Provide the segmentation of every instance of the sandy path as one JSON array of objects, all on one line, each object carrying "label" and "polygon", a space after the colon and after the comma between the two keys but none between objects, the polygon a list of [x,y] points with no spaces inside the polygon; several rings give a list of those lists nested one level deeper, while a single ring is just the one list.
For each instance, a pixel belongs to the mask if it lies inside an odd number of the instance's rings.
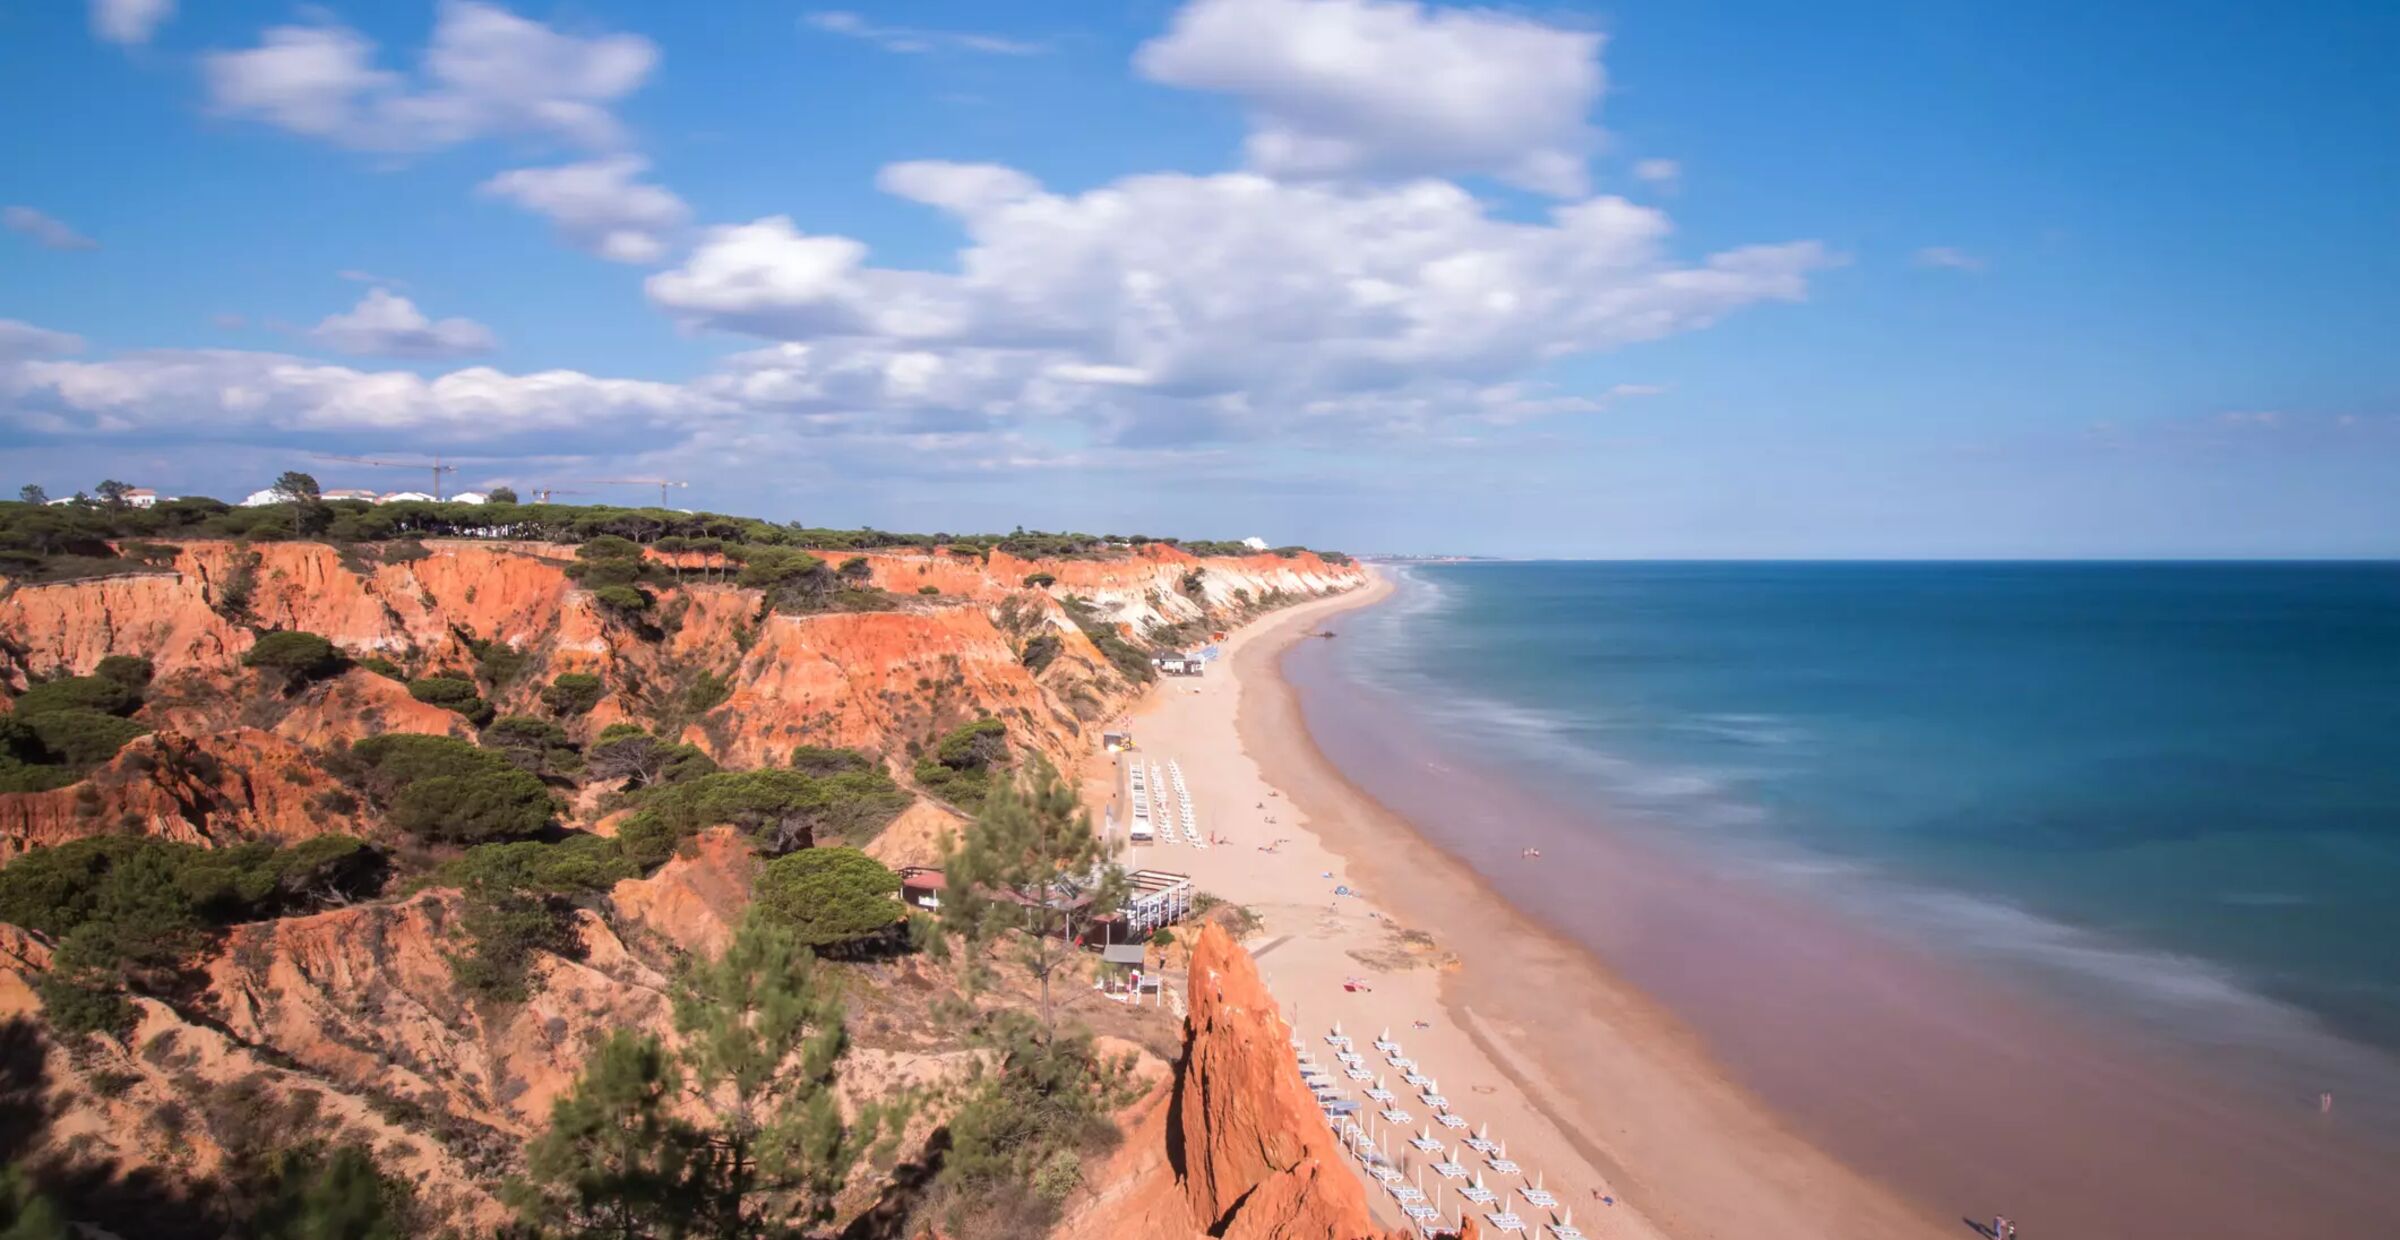
[{"label": "sandy path", "polygon": [[[1207,677],[1165,679],[1131,717],[1143,760],[1181,763],[1202,829],[1230,840],[1204,850],[1178,843],[1130,850],[1127,864],[1191,873],[1202,890],[1251,907],[1264,921],[1250,943],[1271,986],[1322,1061],[1331,1062],[1322,1036],[1336,1019],[1379,1067],[1368,1041],[1388,1027],[1462,1115],[1506,1143],[1509,1157],[1538,1174],[1588,1236],[1928,1236],[1964,1228],[1926,1216],[1805,1143],[1723,1074],[1675,1020],[1575,948],[1517,914],[1475,874],[1426,844],[1400,819],[1351,784],[1317,752],[1276,669],[1280,655],[1324,619],[1389,593],[1381,580],[1366,590],[1297,606],[1233,634]],[[1389,1151],[1413,1172],[1424,1159],[1405,1143],[1432,1115],[1393,1074],[1386,1081],[1416,1122],[1389,1138]],[[1449,969],[1400,942],[1400,929],[1428,932],[1460,961]],[[1114,794],[1114,771],[1102,763],[1086,788],[1096,811]],[[1540,1233],[1550,1215],[1519,1202],[1518,1213]],[[1518,1183],[1487,1172],[1485,1185],[1502,1193]],[[1387,1197],[1371,1194],[1394,1225],[1402,1221]],[[1363,976],[1373,990],[1347,993],[1342,981]],[[1444,1215],[1455,1220],[1459,1199],[1443,1193]],[[1338,885],[1369,893],[1363,898],[1335,897]]]}]

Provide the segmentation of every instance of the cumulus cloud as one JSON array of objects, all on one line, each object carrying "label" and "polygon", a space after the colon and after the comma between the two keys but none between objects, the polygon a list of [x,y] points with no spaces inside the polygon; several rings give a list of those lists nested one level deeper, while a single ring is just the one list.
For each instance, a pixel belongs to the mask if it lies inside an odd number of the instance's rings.
[{"label": "cumulus cloud", "polygon": [[594,150],[623,146],[625,135],[609,106],[641,85],[658,59],[655,44],[635,34],[574,36],[477,0],[442,0],[433,34],[414,75],[377,67],[375,45],[356,31],[331,20],[269,28],[256,48],[205,55],[201,68],[214,109],[355,149],[400,153],[433,150],[492,135],[534,136]]},{"label": "cumulus cloud", "polygon": [[76,335],[46,329],[18,320],[0,318],[0,362],[76,353],[82,349],[84,341]]},{"label": "cumulus cloud", "polygon": [[348,312],[329,316],[308,332],[309,339],[321,346],[352,355],[428,359],[459,357],[491,352],[497,341],[486,326],[465,318],[430,320],[408,299],[381,288],[373,288]]},{"label": "cumulus cloud", "polygon": [[1933,246],[1920,249],[1913,256],[1914,265],[1924,268],[1945,269],[1978,272],[1986,267],[1985,260],[1960,249],[1947,246]]},{"label": "cumulus cloud", "polygon": [[938,398],[957,407],[1090,416],[1110,435],[1240,436],[1310,419],[1353,421],[1487,412],[1481,392],[1546,362],[1702,327],[1747,304],[1804,297],[1809,273],[1833,260],[1816,242],[1740,248],[1684,264],[1668,255],[1665,215],[1611,196],[1559,205],[1541,223],[1498,219],[1461,187],[1433,180],[1379,188],[1281,182],[1254,174],[1135,176],[1076,195],[1050,194],[1021,172],[993,166],[916,163],[886,169],[884,188],[951,213],[970,237],[953,274],[876,267],[858,240],[803,232],[784,216],[710,230],[683,264],[648,279],[651,300],[692,326],[736,331],[807,347],[750,363],[745,382],[868,407],[888,391],[829,382],[884,383],[893,357],[945,379]]},{"label": "cumulus cloud", "polygon": [[58,219],[29,206],[11,205],[0,211],[0,225],[28,237],[45,248],[60,250],[90,250],[99,248],[99,244]]},{"label": "cumulus cloud", "polygon": [[147,43],[158,26],[171,16],[175,7],[174,0],[91,0],[90,15],[92,29],[97,37],[113,43],[131,45]]},{"label": "cumulus cloud", "polygon": [[817,30],[867,42],[889,53],[920,54],[938,51],[957,51],[1001,55],[1035,55],[1049,50],[1043,43],[982,33],[874,24],[853,11],[825,10],[803,14],[802,23]]},{"label": "cumulus cloud", "polygon": [[649,164],[637,156],[623,155],[557,167],[517,169],[501,173],[479,186],[480,193],[509,201],[550,219],[566,242],[612,261],[646,264],[662,259],[671,236],[682,227],[690,213],[684,201],[664,187],[640,180]]},{"label": "cumulus cloud", "polygon": [[1151,80],[1175,86],[1222,92],[1241,100],[1252,121],[1246,151],[1254,168],[1286,178],[1480,173],[1543,193],[1571,198],[1585,191],[1587,158],[1600,138],[1589,117],[1602,94],[1601,34],[1554,26],[1491,9],[1439,9],[1408,0],[1192,0],[1176,13],[1168,32],[1139,49],[1135,64]]},{"label": "cumulus cloud", "polygon": [[298,432],[421,431],[459,440],[493,440],[530,432],[574,431],[585,436],[616,426],[670,423],[711,410],[708,399],[682,385],[596,377],[569,370],[513,375],[483,366],[429,378],[405,371],[365,371],[271,353],[229,350],[156,350],[97,360],[29,360],[0,365],[0,417],[23,428],[55,434],[124,434],[211,436],[250,430]]}]

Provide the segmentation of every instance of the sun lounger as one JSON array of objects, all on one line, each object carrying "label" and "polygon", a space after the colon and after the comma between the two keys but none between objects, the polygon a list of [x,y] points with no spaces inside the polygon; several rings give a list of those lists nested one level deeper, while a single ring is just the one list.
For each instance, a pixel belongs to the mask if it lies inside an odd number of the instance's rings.
[{"label": "sun lounger", "polygon": [[1437,1153],[1444,1149],[1442,1142],[1432,1136],[1427,1132],[1411,1139],[1410,1144],[1422,1152]]},{"label": "sun lounger", "polygon": [[1535,1188],[1521,1190],[1521,1194],[1528,1204],[1546,1210],[1555,1209],[1558,1203],[1554,1194],[1544,1189]]},{"label": "sun lounger", "polygon": [[1392,1091],[1382,1088],[1378,1085],[1364,1091],[1364,1096],[1373,1101],[1380,1103],[1387,1103],[1393,1101],[1396,1096]]},{"label": "sun lounger", "polygon": [[1527,1228],[1522,1219],[1511,1211],[1489,1212],[1485,1217],[1494,1230],[1506,1233],[1522,1232]]},{"label": "sun lounger", "polygon": [[1412,1117],[1408,1112],[1388,1107],[1378,1113],[1385,1122],[1398,1125],[1412,1122]]},{"label": "sun lounger", "polygon": [[1449,1104],[1446,1096],[1440,1094],[1427,1092],[1418,1096],[1421,1104],[1437,1112],[1447,1110]]},{"label": "sun lounger", "polygon": [[1477,1205],[1487,1205],[1496,1199],[1496,1194],[1478,1184],[1470,1184],[1456,1190],[1460,1196]]},{"label": "sun lounger", "polygon": [[1417,1066],[1413,1059],[1394,1056],[1387,1059],[1388,1066],[1405,1071],[1413,1072]]},{"label": "sun lounger", "polygon": [[1346,1071],[1345,1075],[1352,1081],[1361,1082],[1372,1080],[1374,1074],[1362,1068],[1351,1068]]},{"label": "sun lounger", "polygon": [[1490,1159],[1487,1164],[1495,1173],[1507,1175],[1521,1175],[1522,1171],[1518,1164],[1512,1160],[1503,1157]]},{"label": "sun lounger", "polygon": [[1436,1116],[1436,1121],[1446,1128],[1455,1129],[1465,1128],[1468,1122],[1463,1117],[1445,1112]]},{"label": "sun lounger", "polygon": [[1434,1084],[1433,1079],[1417,1071],[1411,1070],[1404,1075],[1403,1079],[1408,1085],[1421,1089]]}]

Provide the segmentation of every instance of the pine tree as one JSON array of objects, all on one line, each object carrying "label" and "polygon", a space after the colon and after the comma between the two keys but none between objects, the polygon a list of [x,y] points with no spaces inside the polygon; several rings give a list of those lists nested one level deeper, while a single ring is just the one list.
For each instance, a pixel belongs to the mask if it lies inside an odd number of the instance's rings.
[{"label": "pine tree", "polygon": [[805,1226],[831,1218],[833,1200],[852,1166],[887,1125],[888,1113],[872,1108],[845,1126],[833,1089],[837,1066],[849,1047],[840,999],[810,953],[789,929],[753,912],[718,959],[689,964],[677,980],[674,1009],[689,1093],[712,1117],[703,1130],[696,1164],[703,1234],[729,1238],[776,1234],[787,1222]]},{"label": "pine tree", "polygon": [[1039,983],[1041,1020],[1047,1035],[1056,1036],[1051,978],[1080,959],[1077,939],[1095,914],[1113,910],[1125,891],[1122,871],[1107,861],[1106,852],[1076,794],[1045,759],[1035,758],[1025,787],[1006,780],[995,786],[962,841],[943,861],[948,890],[941,914],[945,928],[961,937],[977,956],[1012,934],[1018,959]]},{"label": "pine tree", "polygon": [[670,1112],[681,1086],[681,1075],[657,1037],[620,1030],[602,1045],[572,1092],[553,1103],[550,1128],[527,1149],[527,1179],[510,1185],[510,1196],[528,1222],[543,1226],[563,1226],[572,1235],[638,1240],[687,1234],[697,1207],[690,1188],[691,1162],[700,1142],[693,1129]]}]

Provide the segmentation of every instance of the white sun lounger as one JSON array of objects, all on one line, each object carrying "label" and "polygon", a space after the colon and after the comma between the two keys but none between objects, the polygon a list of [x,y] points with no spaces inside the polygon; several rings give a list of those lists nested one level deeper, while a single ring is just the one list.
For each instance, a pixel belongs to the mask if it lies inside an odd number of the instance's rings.
[{"label": "white sun lounger", "polygon": [[1507,1233],[1523,1232],[1526,1228],[1523,1220],[1513,1212],[1501,1211],[1486,1214],[1486,1219],[1494,1230]]},{"label": "white sun lounger", "polygon": [[1468,1174],[1467,1170],[1461,1165],[1453,1161],[1445,1160],[1432,1164],[1432,1171],[1446,1179],[1465,1179]]},{"label": "white sun lounger", "polygon": [[1496,1194],[1478,1184],[1469,1184],[1456,1190],[1460,1196],[1478,1205],[1487,1205],[1496,1199]]},{"label": "white sun lounger", "polygon": [[1356,1082],[1365,1082],[1373,1079],[1373,1073],[1361,1068],[1351,1068],[1345,1071],[1345,1076],[1349,1079]]},{"label": "white sun lounger", "polygon": [[1405,1124],[1412,1121],[1413,1117],[1408,1112],[1395,1108],[1387,1107],[1378,1113],[1385,1122],[1393,1124]]},{"label": "white sun lounger", "polygon": [[1435,1111],[1446,1111],[1449,1105],[1446,1096],[1440,1094],[1427,1092],[1419,1096],[1420,1103]]},{"label": "white sun lounger", "polygon": [[1445,1112],[1436,1116],[1436,1121],[1446,1128],[1459,1129],[1467,1127],[1468,1123],[1462,1116]]},{"label": "white sun lounger", "polygon": [[1436,1153],[1443,1150],[1443,1143],[1437,1139],[1432,1137],[1429,1132],[1410,1139],[1410,1144],[1419,1150],[1430,1153]]},{"label": "white sun lounger", "polygon": [[1434,1080],[1418,1071],[1412,1070],[1405,1073],[1403,1079],[1408,1085],[1421,1089],[1433,1084]]},{"label": "white sun lounger", "polygon": [[1487,1164],[1494,1172],[1506,1175],[1521,1175],[1522,1171],[1518,1164],[1512,1160],[1502,1157],[1489,1160]]},{"label": "white sun lounger", "polygon": [[1545,1189],[1534,1188],[1521,1190],[1520,1194],[1530,1205],[1546,1210],[1555,1209],[1558,1203],[1554,1194]]},{"label": "white sun lounger", "polygon": [[1396,1096],[1393,1092],[1378,1086],[1363,1091],[1366,1098],[1379,1103],[1387,1103],[1393,1101]]}]

